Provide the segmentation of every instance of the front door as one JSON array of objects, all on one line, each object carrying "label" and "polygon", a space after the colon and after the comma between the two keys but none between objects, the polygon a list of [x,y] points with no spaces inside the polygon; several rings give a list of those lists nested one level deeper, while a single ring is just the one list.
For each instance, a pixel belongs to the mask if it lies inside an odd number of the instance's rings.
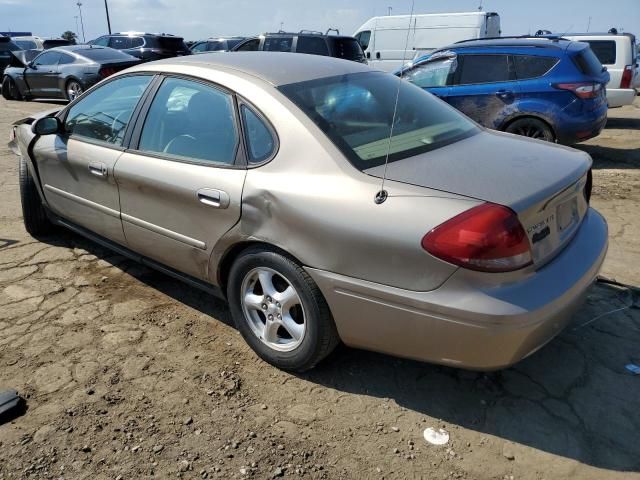
[{"label": "front door", "polygon": [[25,79],[30,89],[30,95],[36,97],[52,97],[59,96],[59,90],[57,84],[58,68],[58,64],[60,57],[60,53],[53,51],[46,51],[36,57],[25,70]]},{"label": "front door", "polygon": [[239,129],[232,95],[209,84],[180,78],[170,77],[165,79],[158,90],[146,116],[139,137],[132,139],[131,150],[122,155],[115,167],[115,177],[119,187],[123,226],[128,245],[133,250],[172,268],[197,278],[207,280],[209,259],[216,242],[239,221],[241,209],[241,197],[246,171],[244,165],[238,165],[240,142]]},{"label": "front door", "polygon": [[466,54],[458,56],[459,65],[458,72],[454,77],[454,82],[447,96],[447,102],[483,126],[490,128],[498,128],[515,110],[515,104],[519,90],[512,61],[509,55],[499,54]]},{"label": "front door", "polygon": [[34,157],[37,162],[47,202],[54,212],[66,219],[121,244],[125,244],[120,215],[118,190],[114,175],[114,168],[123,151],[121,147],[126,129],[133,111],[151,80],[152,75],[137,75],[118,78],[101,86],[71,106],[64,119],[64,134],[43,136],[34,145]]}]

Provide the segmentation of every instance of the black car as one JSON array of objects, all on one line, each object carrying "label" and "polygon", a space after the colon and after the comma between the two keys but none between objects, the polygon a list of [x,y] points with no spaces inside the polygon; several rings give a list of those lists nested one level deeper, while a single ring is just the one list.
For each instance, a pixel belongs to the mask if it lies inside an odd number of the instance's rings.
[{"label": "black car", "polygon": [[108,47],[119,50],[136,57],[144,61],[156,60],[191,54],[191,52],[185,43],[183,38],[167,34],[157,34],[130,32],[123,32],[99,37],[90,43],[93,45]]},{"label": "black car", "polygon": [[0,74],[9,64],[12,56],[11,52],[15,51],[19,51],[22,49],[12,41],[10,37],[0,35]]},{"label": "black car", "polygon": [[250,38],[235,46],[231,51],[272,51],[302,53],[329,56],[363,63],[367,63],[364,53],[359,43],[354,37],[335,35],[330,35],[303,30],[297,33],[289,33],[285,32],[269,33]]},{"label": "black car", "polygon": [[221,37],[217,38],[212,38],[205,40],[194,42],[189,48],[193,54],[205,53],[215,51],[230,51],[237,45],[246,39],[246,37]]},{"label": "black car", "polygon": [[139,59],[114,49],[88,45],[69,46],[53,48],[42,52],[31,50],[13,52],[10,65],[5,69],[2,82],[2,94],[5,99],[12,100],[35,98],[58,98],[73,100],[84,91],[101,80],[121,70],[140,63]]}]

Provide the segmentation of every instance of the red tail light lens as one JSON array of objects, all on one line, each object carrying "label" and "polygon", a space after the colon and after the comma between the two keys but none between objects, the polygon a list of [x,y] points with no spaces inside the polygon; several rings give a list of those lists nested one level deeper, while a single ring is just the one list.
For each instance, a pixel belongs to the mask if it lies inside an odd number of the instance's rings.
[{"label": "red tail light lens", "polygon": [[633,75],[633,68],[631,65],[627,65],[624,70],[623,73],[621,80],[620,88],[622,89],[626,89],[631,88],[631,83]]},{"label": "red tail light lens", "polygon": [[577,97],[584,99],[588,99],[597,98],[602,88],[602,84],[598,83],[560,83],[553,86],[558,89],[559,89],[572,91]]},{"label": "red tail light lens", "polygon": [[105,67],[99,70],[99,74],[104,78],[106,78],[112,75],[118,71],[117,69],[110,67]]},{"label": "red tail light lens", "polygon": [[506,207],[490,203],[485,203],[462,213],[435,228],[423,237],[421,244],[426,251],[443,260],[468,269],[490,272],[505,272],[519,269],[532,263],[531,249],[527,236],[515,213]]}]

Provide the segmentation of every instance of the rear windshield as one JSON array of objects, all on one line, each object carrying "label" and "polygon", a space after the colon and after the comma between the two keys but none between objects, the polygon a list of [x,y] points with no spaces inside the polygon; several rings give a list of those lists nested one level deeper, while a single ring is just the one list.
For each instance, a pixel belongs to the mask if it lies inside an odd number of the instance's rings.
[{"label": "rear windshield", "polygon": [[[461,114],[423,90],[386,73],[372,71],[324,78],[281,86],[280,90],[308,115],[358,169],[362,170],[384,164],[387,153],[391,162],[412,156],[447,145],[467,137],[479,131],[477,126]],[[391,128],[394,110],[398,111],[392,133]],[[399,90],[398,103],[395,110],[396,94]]]},{"label": "rear windshield", "polygon": [[344,59],[361,62],[364,60],[364,53],[361,46],[355,38],[341,38],[327,37],[332,45],[333,56]]},{"label": "rear windshield", "polygon": [[134,60],[131,56],[121,51],[109,48],[87,48],[80,50],[76,50],[76,53],[88,59],[100,62],[103,61],[119,61]]},{"label": "rear windshield", "polygon": [[590,45],[591,49],[598,59],[601,64],[608,65],[612,65],[616,63],[616,41],[611,41],[592,40],[585,42]]},{"label": "rear windshield", "polygon": [[574,58],[575,62],[582,73],[588,75],[593,76],[597,76],[601,74],[603,67],[602,63],[600,61],[591,49],[592,48],[585,48],[578,53]]},{"label": "rear windshield", "polygon": [[13,42],[20,48],[24,50],[34,49],[38,49],[37,43],[32,40],[24,40],[14,39]]}]

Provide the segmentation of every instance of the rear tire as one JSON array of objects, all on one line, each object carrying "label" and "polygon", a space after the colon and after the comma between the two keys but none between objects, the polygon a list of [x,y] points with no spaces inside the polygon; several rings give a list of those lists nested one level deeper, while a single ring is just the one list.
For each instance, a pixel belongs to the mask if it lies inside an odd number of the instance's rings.
[{"label": "rear tire", "polygon": [[[300,372],[310,369],[332,352],[339,342],[339,337],[329,308],[320,290],[313,280],[298,263],[275,250],[257,247],[252,247],[235,260],[230,271],[227,293],[231,312],[238,329],[249,346],[265,361],[281,369]],[[245,300],[250,297],[255,298],[253,302]]]},{"label": "rear tire", "polygon": [[21,96],[13,79],[8,76],[4,76],[2,84],[2,95],[5,99],[10,100],[21,100]]},{"label": "rear tire", "polygon": [[70,102],[81,95],[84,90],[81,84],[76,80],[70,80],[66,83],[65,90],[65,98]]},{"label": "rear tire", "polygon": [[545,122],[536,118],[528,117],[526,118],[517,119],[510,123],[505,130],[506,132],[550,142],[555,142],[555,136],[550,126]]},{"label": "rear tire", "polygon": [[27,232],[33,237],[44,235],[53,231],[53,225],[48,218],[37,189],[36,184],[29,170],[26,160],[22,157],[19,158],[19,183],[24,225]]}]

